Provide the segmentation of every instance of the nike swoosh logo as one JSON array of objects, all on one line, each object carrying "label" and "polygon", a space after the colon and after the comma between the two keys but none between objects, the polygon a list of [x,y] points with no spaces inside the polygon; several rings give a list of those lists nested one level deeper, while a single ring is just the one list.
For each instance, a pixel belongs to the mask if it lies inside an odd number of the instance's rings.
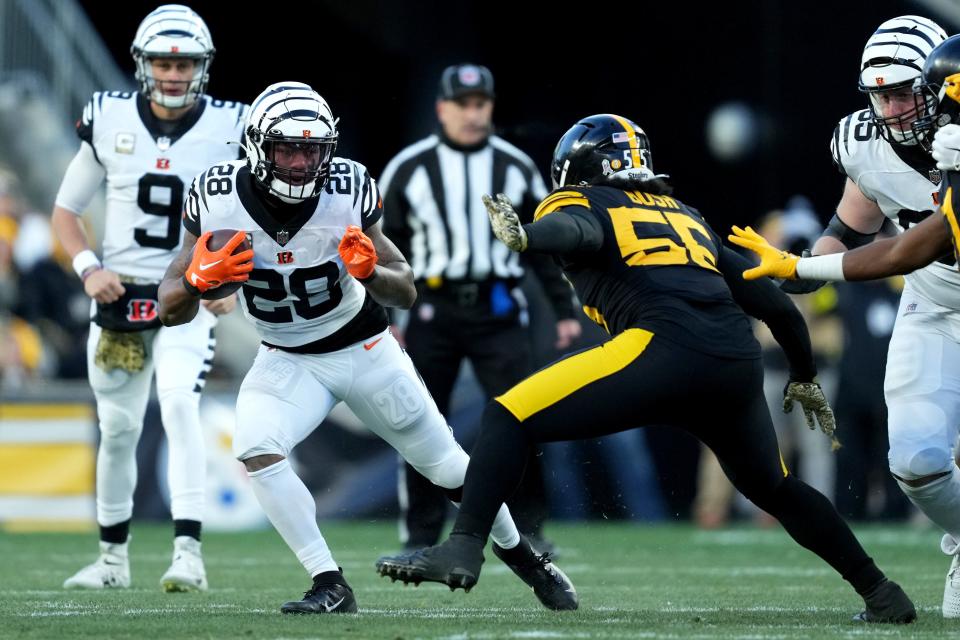
[{"label": "nike swoosh logo", "polygon": [[199,268],[202,271],[212,267],[222,262],[222,260],[220,260],[207,264],[200,263]]},{"label": "nike swoosh logo", "polygon": [[344,601],[345,597],[342,597],[340,600],[335,603],[331,605],[327,605],[325,604],[323,605],[326,610],[328,613],[333,611],[334,610]]},{"label": "nike swoosh logo", "polygon": [[106,559],[102,562],[106,565],[111,566],[121,566],[122,564],[123,563],[117,562],[112,562]]},{"label": "nike swoosh logo", "polygon": [[378,343],[382,340],[382,337],[375,340],[370,343],[366,343],[363,345],[365,350],[369,351],[371,349]]}]

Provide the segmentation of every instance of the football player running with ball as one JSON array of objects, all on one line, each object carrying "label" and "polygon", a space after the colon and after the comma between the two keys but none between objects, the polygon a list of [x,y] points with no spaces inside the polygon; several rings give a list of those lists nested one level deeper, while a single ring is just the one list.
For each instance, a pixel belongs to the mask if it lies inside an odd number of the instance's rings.
[{"label": "football player running with ball", "polygon": [[[357,602],[317,525],[315,499],[287,461],[291,450],[319,425],[336,403],[343,400],[368,428],[393,446],[408,462],[458,502],[468,461],[409,360],[388,330],[384,306],[410,308],[416,297],[411,268],[381,230],[382,202],[375,182],[362,164],[334,156],[338,138],[337,122],[325,100],[309,86],[298,82],[282,82],[269,86],[252,104],[245,131],[246,160],[216,164],[197,176],[189,191],[184,215],[185,245],[168,270],[160,287],[160,316],[168,326],[189,322],[198,311],[201,294],[225,282],[243,281],[241,304],[248,319],[257,327],[263,343],[238,395],[234,453],[246,465],[255,494],[270,520],[314,581],[302,599],[282,604],[283,613],[356,613]],[[544,605],[554,609],[576,609],[577,595],[567,578],[545,557],[537,554],[519,534],[505,506],[498,507],[491,531],[501,558],[531,587]],[[235,239],[214,252],[206,246],[210,233],[220,229],[237,229]],[[252,239],[252,251],[232,253],[246,235]]]},{"label": "football player running with ball", "polygon": [[[183,5],[161,5],[140,24],[131,48],[140,92],[95,92],[76,125],[81,144],[62,181],[52,216],[53,230],[73,259],[73,266],[94,306],[88,342],[88,377],[97,401],[100,435],[96,475],[100,554],[98,559],[65,581],[64,587],[86,589],[129,588],[128,540],[137,473],[136,452],[154,373],[164,429],[169,443],[168,479],[174,530],[173,562],[160,581],[166,591],[207,590],[207,582],[200,546],[204,500],[206,463],[203,434],[199,418],[199,397],[213,359],[215,315],[232,311],[236,297],[207,303],[192,323],[173,329],[160,326],[157,310],[157,285],[181,244],[180,220],[186,184],[210,163],[237,157],[246,105],[215,100],[204,94],[214,50],[209,28],[197,14]],[[108,186],[102,260],[92,251],[80,218],[104,179]]]}]

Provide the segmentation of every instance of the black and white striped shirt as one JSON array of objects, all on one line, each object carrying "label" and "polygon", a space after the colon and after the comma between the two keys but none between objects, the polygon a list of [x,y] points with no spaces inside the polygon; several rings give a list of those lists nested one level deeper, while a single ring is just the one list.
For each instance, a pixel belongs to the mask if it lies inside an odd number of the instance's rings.
[{"label": "black and white striped shirt", "polygon": [[467,149],[457,147],[436,133],[408,147],[390,160],[379,181],[384,200],[384,230],[408,260],[418,281],[439,277],[448,282],[482,282],[490,280],[519,280],[523,275],[519,255],[508,250],[492,233],[480,195],[504,193],[511,199],[524,222],[530,222],[536,206],[548,192],[530,157],[498,136],[491,135],[485,144]]}]

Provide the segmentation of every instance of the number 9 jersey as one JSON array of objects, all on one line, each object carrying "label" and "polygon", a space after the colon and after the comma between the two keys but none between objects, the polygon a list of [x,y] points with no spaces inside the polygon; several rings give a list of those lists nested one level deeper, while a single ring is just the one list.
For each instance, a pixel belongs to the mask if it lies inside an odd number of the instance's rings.
[{"label": "number 9 jersey", "polygon": [[211,167],[195,178],[188,192],[183,221],[184,228],[198,237],[208,230],[233,229],[245,231],[251,240],[254,252],[254,268],[241,290],[241,304],[246,316],[256,327],[264,343],[284,350],[305,353],[326,353],[354,344],[384,330],[388,326],[385,311],[366,292],[365,288],[347,273],[338,251],[338,245],[348,225],[356,225],[365,230],[382,218],[382,202],[375,182],[364,166],[351,160],[335,157],[331,162],[329,179],[318,196],[296,204],[282,204],[257,186],[246,161],[225,162]]},{"label": "number 9 jersey", "polygon": [[85,210],[103,177],[107,183],[102,262],[106,268],[123,275],[159,281],[181,245],[180,224],[186,185],[198,173],[215,162],[237,158],[247,107],[242,104],[215,100],[205,95],[178,121],[162,121],[155,117],[147,99],[134,92],[95,92],[77,123],[77,134],[84,143],[68,171],[57,197],[57,205],[79,214]]}]

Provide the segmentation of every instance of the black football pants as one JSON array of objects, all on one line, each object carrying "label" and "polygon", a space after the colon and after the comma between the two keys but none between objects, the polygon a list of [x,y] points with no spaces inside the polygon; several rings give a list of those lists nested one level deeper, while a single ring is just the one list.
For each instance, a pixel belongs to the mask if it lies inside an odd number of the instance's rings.
[{"label": "black football pants", "polygon": [[861,593],[877,583],[883,577],[829,501],[821,494],[789,474],[781,457],[762,387],[763,374],[760,361],[717,358],[689,349],[640,329],[632,329],[599,346],[569,356],[532,375],[489,403],[468,469],[461,508],[453,531],[486,537],[499,505],[511,494],[523,470],[531,446],[541,442],[593,438],[644,425],[668,425],[687,430],[713,450],[736,488],[761,508],[776,517],[795,540],[824,559]]}]

